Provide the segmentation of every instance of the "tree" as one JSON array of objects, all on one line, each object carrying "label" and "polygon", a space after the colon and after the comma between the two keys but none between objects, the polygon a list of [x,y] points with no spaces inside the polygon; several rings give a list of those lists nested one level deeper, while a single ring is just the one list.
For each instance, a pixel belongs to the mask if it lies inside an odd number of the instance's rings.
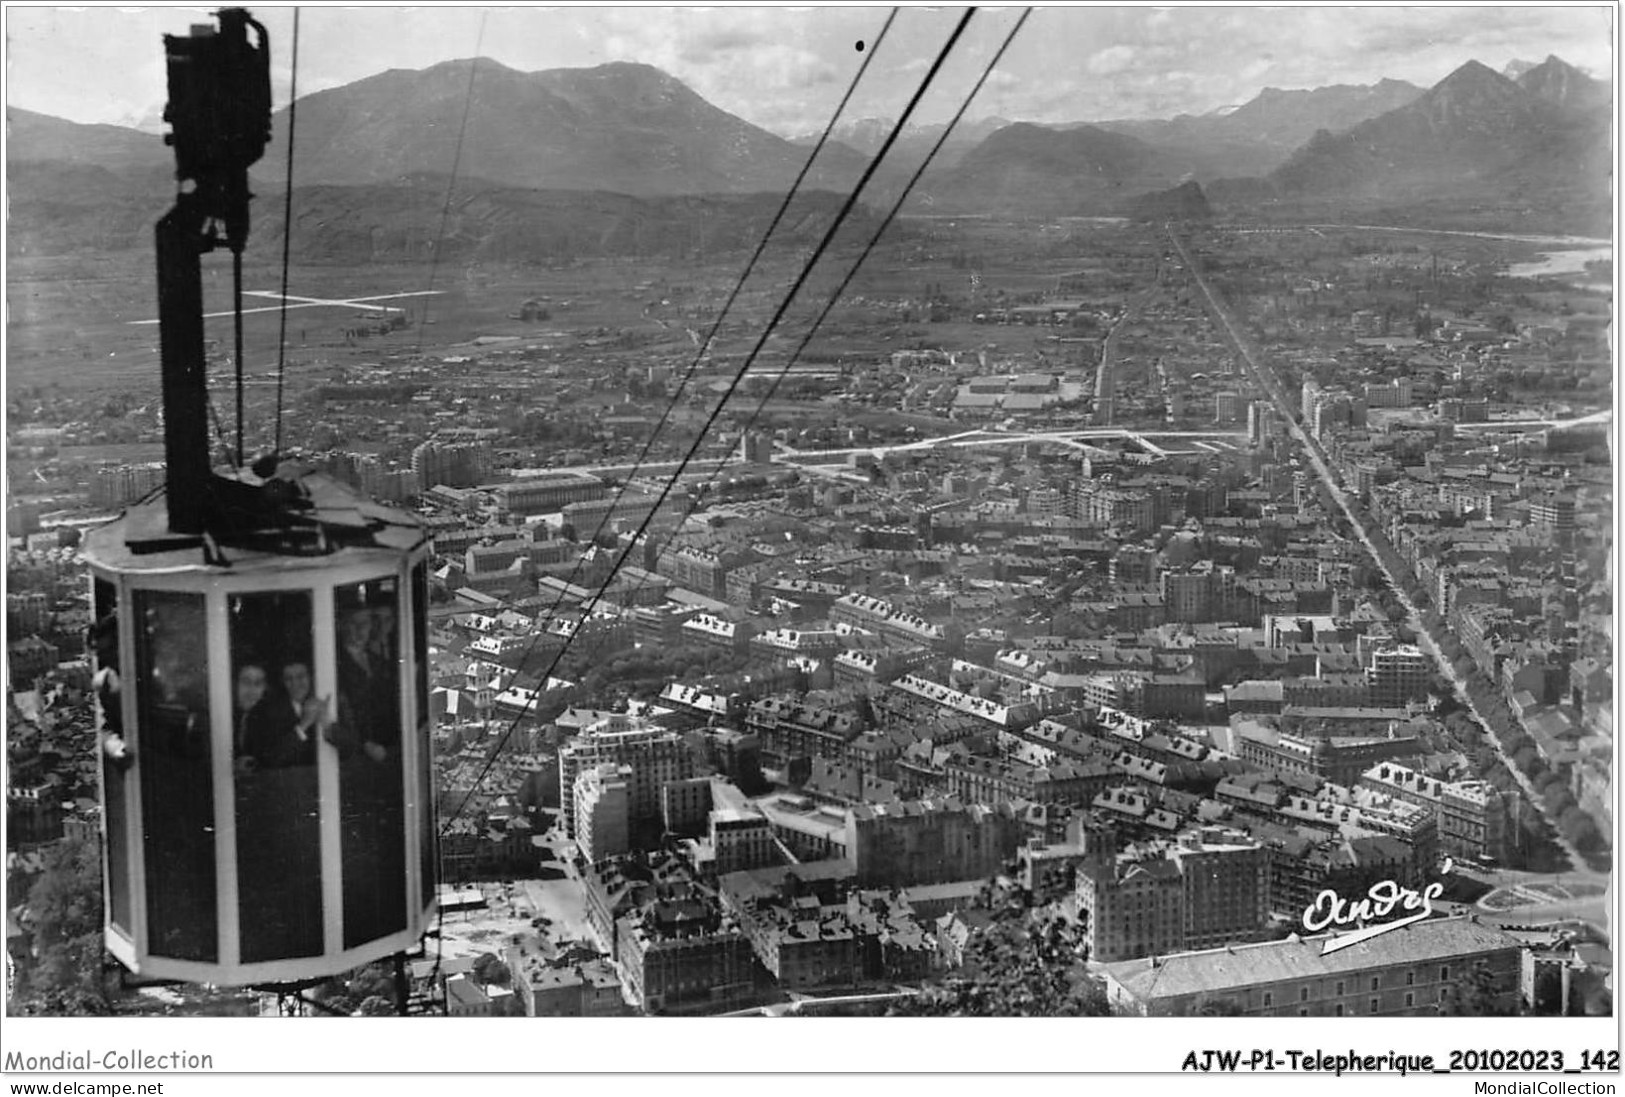
[{"label": "tree", "polygon": [[507,986],[512,978],[508,967],[492,953],[485,953],[477,958],[472,967],[472,975],[483,985]]},{"label": "tree", "polygon": [[1478,961],[1467,974],[1453,985],[1450,995],[1442,1002],[1439,1008],[1442,1015],[1463,1017],[1480,1016],[1502,1016],[1517,1011],[1503,1008],[1500,1003],[1501,995],[1497,978],[1485,961]]},{"label": "tree", "polygon": [[104,959],[100,853],[94,841],[70,837],[52,845],[45,854],[43,871],[28,893],[26,916],[35,963],[20,970],[11,1007],[16,1012],[43,1016],[104,1015],[112,1010],[103,970]]},{"label": "tree", "polygon": [[356,1012],[361,1016],[393,1016],[396,1012],[396,1008],[392,1001],[380,995],[371,995],[361,1002]]},{"label": "tree", "polygon": [[966,967],[975,974],[925,988],[921,994],[891,1007],[890,1015],[917,1016],[1109,1016],[1111,1012],[1103,984],[1087,972],[1088,948],[1083,927],[1034,904],[1034,897],[1023,889],[994,886],[979,895],[977,905],[992,912],[993,920],[973,936],[966,949]]},{"label": "tree", "polygon": [[395,980],[392,972],[385,964],[374,964],[361,969],[350,978],[344,992],[351,998],[365,1003],[367,999],[377,996],[393,1002],[395,994]]}]

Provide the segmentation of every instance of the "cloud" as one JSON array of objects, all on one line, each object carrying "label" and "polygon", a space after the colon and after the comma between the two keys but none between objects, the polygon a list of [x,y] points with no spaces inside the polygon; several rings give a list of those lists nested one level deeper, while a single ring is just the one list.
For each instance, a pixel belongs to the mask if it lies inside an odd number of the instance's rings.
[{"label": "cloud", "polygon": [[[1118,5],[1038,8],[969,111],[1034,121],[1079,121],[1199,113],[1252,98],[1263,87],[1302,88],[1394,78],[1428,86],[1474,57],[1497,69],[1516,56],[1537,61],[1551,53],[1603,75],[1613,72],[1611,9],[1559,7],[1151,7]],[[303,8],[298,84],[302,94],[355,81],[391,68],[417,69],[480,52],[521,72],[637,60],[665,70],[726,111],[783,133],[820,129],[864,56],[874,60],[850,108],[855,116],[897,117],[960,15],[948,8],[904,8],[881,44],[875,42],[887,12],[872,8],[488,8],[321,7]],[[9,102],[78,121],[150,124],[166,95],[159,33],[182,33],[203,9],[13,8],[7,12]],[[988,12],[974,20],[915,119],[941,122],[952,114],[1013,20],[1013,12]],[[271,31],[278,106],[286,99],[293,9],[272,7],[259,14]]]},{"label": "cloud", "polygon": [[1271,71],[1275,66],[1273,58],[1267,55],[1252,62],[1243,68],[1240,73],[1241,78],[1249,82],[1253,82]]},{"label": "cloud", "polygon": [[1115,45],[1093,54],[1085,63],[1086,71],[1096,75],[1109,75],[1127,70],[1135,63],[1137,51],[1134,47],[1126,45]]},{"label": "cloud", "polygon": [[770,35],[741,27],[732,27],[713,30],[698,35],[684,45],[678,55],[687,63],[702,66],[716,62],[720,54],[733,54],[761,49],[770,45],[773,41]]}]

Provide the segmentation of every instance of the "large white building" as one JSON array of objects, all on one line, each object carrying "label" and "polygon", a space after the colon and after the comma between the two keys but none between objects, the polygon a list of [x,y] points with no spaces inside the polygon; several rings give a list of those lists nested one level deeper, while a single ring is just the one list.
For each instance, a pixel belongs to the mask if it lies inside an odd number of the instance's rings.
[{"label": "large white building", "polygon": [[576,778],[586,769],[608,763],[631,768],[627,779],[631,825],[659,817],[661,809],[660,792],[664,783],[694,777],[694,759],[681,735],[617,713],[588,726],[579,737],[564,745],[560,752],[561,817],[571,838],[576,836],[577,817],[575,799]]},{"label": "large white building", "polygon": [[633,771],[630,766],[605,763],[583,769],[577,776],[574,787],[575,837],[579,849],[589,864],[629,852],[631,847],[630,785]]}]

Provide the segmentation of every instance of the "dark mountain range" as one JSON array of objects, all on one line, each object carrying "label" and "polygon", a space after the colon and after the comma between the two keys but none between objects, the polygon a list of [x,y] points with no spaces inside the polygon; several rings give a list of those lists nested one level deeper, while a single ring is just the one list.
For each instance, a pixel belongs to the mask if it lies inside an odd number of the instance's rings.
[{"label": "dark mountain range", "polygon": [[8,160],[7,252],[9,256],[64,254],[79,251],[120,251],[135,248],[152,249],[155,222],[174,204],[173,172],[160,167],[115,171],[97,165],[63,160],[23,161]]},{"label": "dark mountain range", "polygon": [[[438,221],[466,104],[468,110],[448,246],[456,253],[524,256],[690,254],[748,246],[806,159],[807,151],[714,107],[678,81],[649,66],[624,64],[526,74],[481,59],[467,100],[471,62],[451,62],[418,72],[394,71],[300,99],[297,118],[295,250],[307,260],[405,258],[421,250]],[[11,253],[150,247],[152,224],[172,202],[172,154],[160,137],[111,126],[85,126],[15,109],[8,113]],[[273,142],[256,168],[256,239],[280,238],[279,209],[288,123],[286,109],[273,116]],[[840,146],[825,149],[811,185],[849,190],[866,159]]]},{"label": "dark mountain range", "polygon": [[89,164],[110,171],[171,171],[174,161],[173,154],[160,136],[114,125],[85,125],[15,107],[7,107],[6,112],[8,151],[8,164],[23,160]]},{"label": "dark mountain range", "polygon": [[[1241,107],[1164,121],[1042,126],[988,119],[953,134],[949,146],[998,128],[929,172],[916,193],[915,208],[1024,216],[1181,211],[1200,216],[1198,196],[1225,215],[1314,207],[1318,214],[1414,208],[1433,216],[1471,211],[1526,227],[1605,233],[1609,216],[1611,89],[1554,57],[1521,71],[1516,81],[1470,62],[1425,93],[1399,81],[1298,91],[1268,89]],[[409,217],[435,222],[467,107],[468,121],[458,165],[457,209],[466,211],[466,247],[481,253],[502,233],[545,250],[580,246],[583,255],[722,248],[738,234],[723,222],[743,207],[681,196],[784,193],[807,150],[724,112],[657,68],[625,63],[526,74],[483,60],[393,71],[299,100],[296,199],[320,197],[320,224],[347,241],[327,246],[295,229],[295,245],[313,253],[411,255]],[[169,204],[172,160],[160,137],[119,127],[81,125],[11,108],[7,151],[13,250],[150,247],[151,222]],[[913,127],[865,202],[883,203],[942,127]],[[869,152],[837,143],[825,149],[811,185],[845,191],[857,178]],[[275,116],[273,145],[255,171],[262,196],[282,186],[286,112]],[[890,124],[868,118],[841,131],[860,146],[879,143]],[[1319,129],[1294,149],[1309,125]]]},{"label": "dark mountain range", "polygon": [[[934,168],[952,167],[970,150],[998,130],[1011,124],[1010,119],[990,117],[961,123],[953,128],[933,162]],[[831,135],[832,139],[866,156],[872,156],[882,147],[896,120],[881,118],[864,118],[836,125]],[[906,126],[893,147],[893,156],[911,170],[935,145],[946,127],[946,123]],[[793,137],[792,142],[804,146],[815,145],[820,131]]]},{"label": "dark mountain range", "polygon": [[1589,110],[1611,104],[1611,86],[1590,77],[1553,55],[1537,66],[1533,66],[1515,78],[1516,82],[1526,90],[1563,108],[1575,110]]},{"label": "dark mountain range", "polygon": [[1228,135],[1279,148],[1296,148],[1320,129],[1342,130],[1412,102],[1423,94],[1423,89],[1404,81],[1384,79],[1373,85],[1340,85],[1304,90],[1263,89],[1258,96],[1218,120],[1219,127]]},{"label": "dark mountain range", "polygon": [[[421,71],[395,70],[303,98],[298,105],[295,179],[302,184],[380,184],[423,173],[447,173],[456,159],[458,176],[513,187],[608,191],[640,196],[785,190],[805,160],[805,151],[710,104],[681,82],[651,66],[627,63],[523,73],[481,58],[470,82],[470,60],[446,62]],[[849,187],[864,163],[849,150],[827,149],[813,179],[816,186]],[[273,143],[259,169],[268,177],[284,158],[280,136],[287,132],[285,109],[273,117]],[[456,156],[460,131],[463,135],[460,161]]]},{"label": "dark mountain range", "polygon": [[1405,82],[1385,79],[1373,85],[1339,85],[1308,90],[1264,89],[1253,99],[1236,108],[1199,115],[1181,115],[1169,120],[1110,121],[1095,123],[1098,127],[1133,136],[1187,158],[1187,170],[1207,178],[1271,170],[1322,128],[1337,132],[1415,100],[1423,90]]},{"label": "dark mountain range", "polygon": [[[1157,196],[1186,180],[1206,181],[1267,171],[1282,163],[1320,128],[1351,126],[1415,99],[1423,91],[1402,81],[1385,80],[1370,86],[1340,86],[1303,91],[1268,89],[1236,109],[1171,119],[1066,124],[1044,127],[1020,123],[1000,129],[962,157],[953,171],[929,173],[921,187],[944,208],[1031,215],[1136,212],[1120,205],[1135,195],[1150,192]],[[1173,198],[1174,210],[1184,204]]]},{"label": "dark mountain range", "polygon": [[1168,188],[1180,182],[1180,173],[1163,152],[1134,137],[1088,126],[1061,131],[1026,123],[1015,123],[997,131],[968,153],[954,168],[927,174],[919,189],[920,201],[937,210],[1049,216],[1113,212],[1121,202],[1145,191]]},{"label": "dark mountain range", "polygon": [[[540,262],[596,256],[694,258],[751,248],[760,239],[782,199],[780,194],[636,197],[616,193],[481,187],[465,193],[459,186],[439,246],[442,259]],[[444,176],[416,176],[388,185],[295,187],[291,256],[295,262],[350,264],[423,261],[433,258],[448,181]],[[113,173],[89,165],[23,164],[13,169],[8,250],[13,256],[151,248],[153,225],[173,201],[162,186],[141,196],[109,201],[109,195],[119,193]],[[776,236],[787,246],[811,246],[826,232],[843,199],[830,191],[798,194]],[[261,256],[279,254],[283,235],[282,194],[267,190],[254,203],[253,247]],[[872,231],[873,217],[861,204],[843,227],[843,234]]]},{"label": "dark mountain range", "polygon": [[1457,203],[1508,208],[1583,208],[1608,202],[1607,112],[1569,110],[1476,62],[1468,62],[1410,104],[1336,134],[1322,130],[1268,178],[1282,197],[1323,197],[1393,204],[1452,200]]},{"label": "dark mountain range", "polygon": [[1120,211],[1126,216],[1146,221],[1183,221],[1212,219],[1213,211],[1201,186],[1194,179],[1169,190],[1141,195],[1124,204]]}]

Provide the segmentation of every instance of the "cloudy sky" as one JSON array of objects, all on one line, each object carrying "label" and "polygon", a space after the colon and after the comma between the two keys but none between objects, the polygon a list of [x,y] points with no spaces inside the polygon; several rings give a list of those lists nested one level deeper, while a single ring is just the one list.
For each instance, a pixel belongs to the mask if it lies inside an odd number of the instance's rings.
[{"label": "cloudy sky", "polygon": [[[1265,87],[1300,88],[1394,78],[1429,86],[1470,58],[1500,69],[1514,59],[1537,61],[1552,53],[1604,79],[1613,72],[1613,7],[1164,7],[1111,5],[1037,9],[968,114],[1045,122],[1167,117],[1241,104]],[[873,50],[888,7],[757,8],[369,7],[305,6],[300,16],[298,83],[302,95],[394,68],[414,69],[478,53],[523,71],[631,60],[660,66],[726,110],[783,135],[820,130],[861,61],[858,42]],[[150,7],[6,7],[7,104],[83,122],[107,122],[157,130],[166,88],[160,36],[206,20],[211,8],[158,4]],[[896,117],[960,13],[951,8],[902,8],[847,116]],[[937,122],[950,116],[1019,13],[1017,8],[981,9],[916,119]],[[278,107],[288,99],[293,8],[253,5],[272,37]]]}]

